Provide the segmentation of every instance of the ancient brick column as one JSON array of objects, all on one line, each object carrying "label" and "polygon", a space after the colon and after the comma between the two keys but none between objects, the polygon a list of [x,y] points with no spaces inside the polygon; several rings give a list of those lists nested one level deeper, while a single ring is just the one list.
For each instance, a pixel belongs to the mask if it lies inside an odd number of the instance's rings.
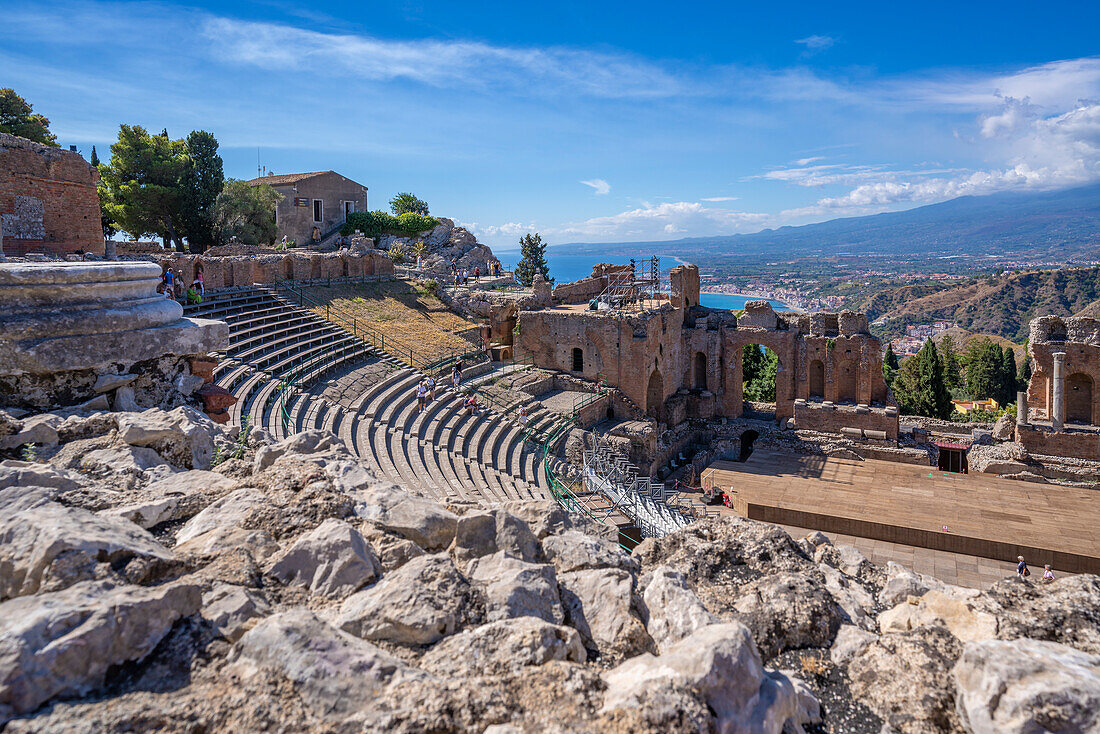
[{"label": "ancient brick column", "polygon": [[1064,426],[1065,408],[1065,387],[1064,360],[1066,356],[1064,352],[1056,352],[1052,354],[1053,360],[1053,375],[1051,420],[1054,430],[1062,430]]},{"label": "ancient brick column", "polygon": [[1028,426],[1028,416],[1027,391],[1017,391],[1017,413],[1016,422],[1018,426]]}]

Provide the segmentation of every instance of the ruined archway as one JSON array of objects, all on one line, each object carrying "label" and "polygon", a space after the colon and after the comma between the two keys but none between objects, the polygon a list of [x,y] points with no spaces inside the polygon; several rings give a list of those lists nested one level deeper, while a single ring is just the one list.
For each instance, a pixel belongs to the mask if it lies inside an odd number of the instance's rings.
[{"label": "ruined archway", "polygon": [[762,344],[750,343],[742,347],[741,371],[743,400],[745,401],[744,414],[753,417],[768,419],[775,418],[776,406],[777,379],[779,368],[778,354]]},{"label": "ruined archway", "polygon": [[1093,423],[1092,416],[1093,390],[1092,379],[1089,375],[1082,373],[1075,373],[1068,376],[1065,381],[1066,404],[1065,409],[1065,418],[1066,422],[1089,424]]},{"label": "ruined archway", "polygon": [[858,403],[858,364],[852,361],[848,360],[840,363],[837,368],[836,382],[837,384],[837,402],[847,402]]},{"label": "ruined archway", "polygon": [[809,396],[812,398],[824,398],[825,392],[825,376],[824,363],[818,359],[810,361],[809,370]]},{"label": "ruined archway", "polygon": [[661,419],[664,399],[664,390],[663,379],[658,369],[654,369],[649,378],[646,395],[646,414],[659,420]]},{"label": "ruined archway", "polygon": [[702,352],[696,352],[694,359],[694,388],[703,390],[707,389],[707,364],[706,355]]}]

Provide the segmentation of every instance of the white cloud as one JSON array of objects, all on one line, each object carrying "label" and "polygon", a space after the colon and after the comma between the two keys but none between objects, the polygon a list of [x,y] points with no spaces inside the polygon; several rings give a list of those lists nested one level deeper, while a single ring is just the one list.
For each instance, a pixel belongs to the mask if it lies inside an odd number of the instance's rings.
[{"label": "white cloud", "polygon": [[557,239],[608,241],[660,239],[687,234],[725,234],[757,230],[769,220],[769,215],[704,206],[698,202],[665,202],[654,206],[649,205],[608,216],[595,217],[547,231]]},{"label": "white cloud", "polygon": [[318,68],[375,81],[409,80],[437,87],[459,85],[490,90],[495,88],[557,90],[602,97],[662,97],[685,91],[677,77],[662,67],[626,53],[599,52],[557,47],[532,48],[497,46],[475,41],[406,40],[394,41],[359,35],[327,33],[271,23],[240,21],[232,18],[209,16],[204,23],[204,35],[218,57],[270,69],[297,69]]},{"label": "white cloud", "polygon": [[729,196],[718,196],[716,197],[705,197],[701,199],[701,201],[710,202],[726,202],[738,200],[741,197]]},{"label": "white cloud", "polygon": [[836,39],[832,37],[823,35],[813,35],[793,41],[797,44],[803,45],[810,52],[821,51],[831,47],[835,44]]},{"label": "white cloud", "polygon": [[611,187],[607,181],[602,179],[592,179],[590,180],[583,180],[578,182],[593,189],[594,189],[596,195],[605,195],[609,193]]},{"label": "white cloud", "polygon": [[825,156],[814,156],[812,157],[802,158],[795,161],[794,160],[794,164],[798,166],[806,166],[821,160],[825,160]]}]

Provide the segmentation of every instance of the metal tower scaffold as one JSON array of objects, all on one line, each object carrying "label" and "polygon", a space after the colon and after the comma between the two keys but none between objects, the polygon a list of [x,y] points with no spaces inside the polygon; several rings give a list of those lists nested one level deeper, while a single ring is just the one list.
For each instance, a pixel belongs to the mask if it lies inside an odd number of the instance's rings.
[{"label": "metal tower scaffold", "polygon": [[595,300],[599,307],[610,309],[621,309],[631,307],[644,307],[645,301],[662,301],[662,290],[660,264],[660,257],[654,256],[643,259],[631,259],[628,266],[608,273],[608,282],[605,288]]}]

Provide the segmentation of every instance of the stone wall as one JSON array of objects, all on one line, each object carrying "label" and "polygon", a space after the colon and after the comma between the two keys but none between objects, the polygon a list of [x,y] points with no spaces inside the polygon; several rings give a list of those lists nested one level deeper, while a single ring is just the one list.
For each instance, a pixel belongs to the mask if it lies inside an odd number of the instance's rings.
[{"label": "stone wall", "polygon": [[[882,376],[882,343],[868,331],[867,318],[861,314],[777,314],[765,300],[748,302],[744,314],[736,318],[731,311],[698,307],[699,279],[696,266],[682,266],[672,270],[670,302],[650,311],[616,314],[561,307],[520,311],[516,352],[519,359],[530,355],[538,366],[568,372],[590,380],[603,379],[619,389],[649,415],[670,426],[691,418],[739,417],[744,413],[742,359],[744,346],[764,345],[778,356],[775,415],[778,420],[795,416],[795,399],[817,399],[852,408],[840,413],[846,421],[850,411],[852,423],[841,425],[832,416],[810,419],[820,430],[837,431],[844,427],[864,427],[898,437],[898,415]],[[595,276],[579,283],[589,289],[599,278]],[[582,288],[567,294],[588,293]]]},{"label": "stone wall", "polygon": [[164,269],[169,268],[181,274],[184,283],[190,284],[194,280],[196,269],[202,267],[206,291],[276,282],[275,279],[297,281],[332,278],[359,278],[367,276],[394,276],[394,267],[390,258],[380,251],[361,252],[342,250],[334,253],[296,253],[247,256],[215,257],[169,252],[155,256],[154,260]]},{"label": "stone wall", "polygon": [[621,265],[603,263],[594,265],[592,275],[577,281],[560,285],[553,289],[552,294],[555,301],[568,304],[584,303],[600,295],[607,286],[609,273],[626,271],[630,270],[629,265]]},{"label": "stone wall", "polygon": [[1035,319],[1031,322],[1028,346],[1028,352],[1032,360],[1033,370],[1028,390],[1028,407],[1034,418],[1049,421],[1053,419],[1055,354],[1062,354],[1062,372],[1065,422],[1100,425],[1100,320],[1083,317],[1064,318],[1048,316]]},{"label": "stone wall", "polygon": [[[898,409],[894,406],[872,407],[866,405],[846,406],[824,401],[809,401],[797,398],[794,402],[794,413],[795,427],[800,430],[809,430],[828,433],[843,433],[859,438],[886,440],[897,440],[899,431]],[[855,431],[860,431],[861,435],[856,435]]]},{"label": "stone wall", "polygon": [[3,252],[10,256],[19,256],[31,252],[63,254],[80,250],[97,254],[104,252],[99,201],[96,189],[97,173],[78,153],[43,145],[0,132],[0,216],[3,222]]}]

